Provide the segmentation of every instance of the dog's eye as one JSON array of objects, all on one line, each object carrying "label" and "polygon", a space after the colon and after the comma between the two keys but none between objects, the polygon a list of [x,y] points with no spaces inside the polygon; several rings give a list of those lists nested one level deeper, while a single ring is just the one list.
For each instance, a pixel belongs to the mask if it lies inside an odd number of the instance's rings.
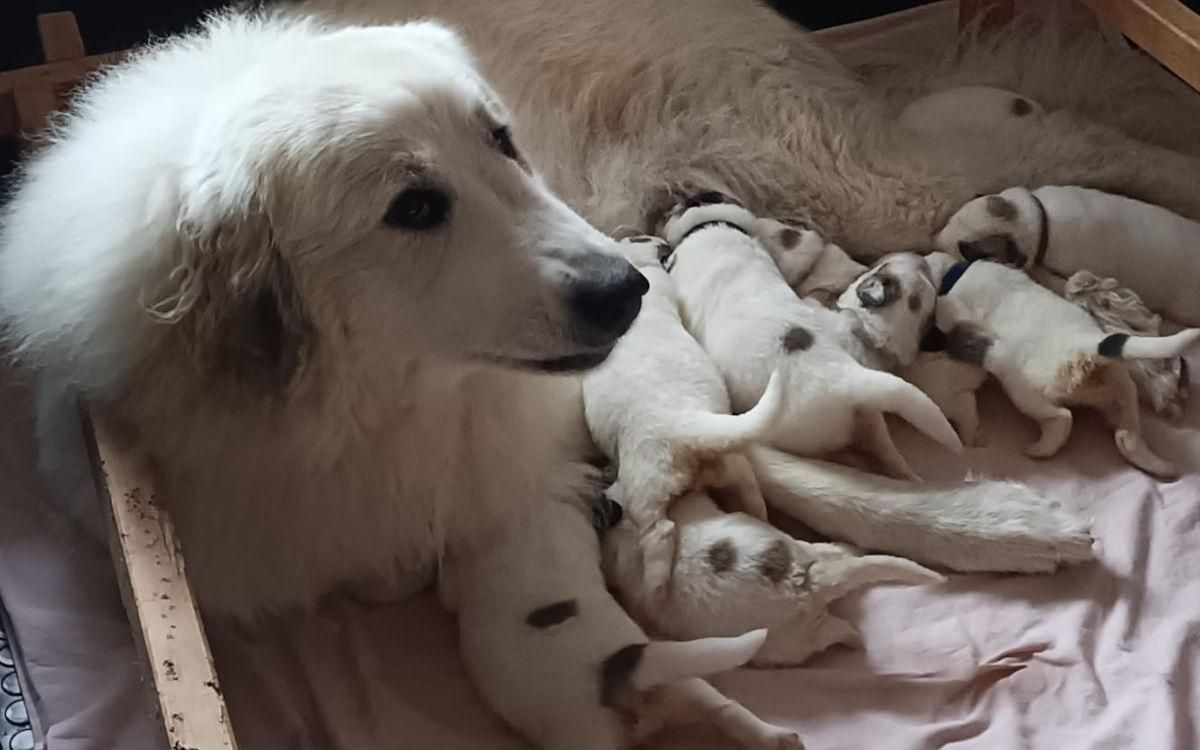
[{"label": "dog's eye", "polygon": [[434,228],[444,222],[449,212],[450,200],[447,194],[439,190],[428,188],[410,188],[399,193],[393,200],[383,218],[383,224],[392,228],[414,230],[426,230]]},{"label": "dog's eye", "polygon": [[510,129],[506,126],[501,126],[494,129],[490,135],[497,149],[506,157],[514,161],[521,161],[513,142]]}]

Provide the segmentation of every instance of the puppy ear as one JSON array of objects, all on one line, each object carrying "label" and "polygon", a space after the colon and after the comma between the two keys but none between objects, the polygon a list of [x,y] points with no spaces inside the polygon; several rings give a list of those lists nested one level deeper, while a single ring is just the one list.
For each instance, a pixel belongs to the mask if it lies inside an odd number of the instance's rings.
[{"label": "puppy ear", "polygon": [[985,205],[989,214],[998,219],[1005,221],[1011,221],[1017,217],[1017,209],[1014,203],[1007,199],[999,195],[990,195],[986,197]]},{"label": "puppy ear", "polygon": [[306,357],[313,333],[290,266],[281,254],[265,219],[258,223],[244,216],[235,221],[207,223],[184,218],[179,225],[180,253],[178,263],[163,284],[154,304],[145,307],[158,321],[173,324],[192,358],[215,380],[265,391],[282,391],[294,380]]}]

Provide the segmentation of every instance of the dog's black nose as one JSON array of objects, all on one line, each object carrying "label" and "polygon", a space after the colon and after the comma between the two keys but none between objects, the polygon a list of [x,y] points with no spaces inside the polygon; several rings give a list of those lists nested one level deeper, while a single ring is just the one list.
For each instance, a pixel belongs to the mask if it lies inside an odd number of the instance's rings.
[{"label": "dog's black nose", "polygon": [[579,274],[571,289],[569,303],[575,319],[577,335],[588,345],[604,344],[625,333],[638,315],[641,305],[641,297],[649,290],[649,282],[631,264],[619,257],[595,254],[576,266]]}]

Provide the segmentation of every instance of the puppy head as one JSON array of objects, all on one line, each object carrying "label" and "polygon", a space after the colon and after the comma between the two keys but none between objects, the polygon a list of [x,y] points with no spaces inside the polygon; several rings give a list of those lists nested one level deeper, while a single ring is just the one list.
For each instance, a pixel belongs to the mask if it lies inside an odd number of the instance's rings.
[{"label": "puppy head", "polygon": [[1024,188],[1012,188],[997,194],[981,196],[967,203],[953,215],[947,224],[935,237],[934,244],[937,249],[969,260],[990,260],[1021,268],[1030,266],[1035,258],[1041,231],[1041,216],[1032,194]]},{"label": "puppy head", "polygon": [[640,271],[662,270],[672,254],[672,247],[662,238],[641,233],[636,230],[624,227],[620,227],[612,236],[618,240],[617,248],[618,252]]},{"label": "puppy head", "polygon": [[917,355],[921,338],[932,323],[937,295],[933,274],[929,265],[923,257],[915,253],[896,253],[884,257],[872,268],[851,284],[837,301],[840,308],[856,310],[873,347],[884,350],[897,360],[898,365],[910,365]]},{"label": "puppy head", "polygon": [[433,23],[329,30],[309,27],[283,41],[264,40],[257,61],[213,94],[194,130],[192,147],[178,176],[178,252],[147,293],[147,307],[158,319],[176,324],[200,359],[240,379],[275,386],[293,381],[307,357],[329,345],[337,358],[386,369],[415,358],[546,372],[578,371],[600,364],[636,317],[647,282],[605,237],[553,196],[527,162],[514,139],[509,114],[476,71],[455,34]]}]

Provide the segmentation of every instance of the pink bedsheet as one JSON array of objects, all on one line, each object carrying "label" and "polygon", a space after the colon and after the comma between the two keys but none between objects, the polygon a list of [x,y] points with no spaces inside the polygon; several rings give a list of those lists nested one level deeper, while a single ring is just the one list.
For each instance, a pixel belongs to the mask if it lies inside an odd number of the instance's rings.
[{"label": "pink bedsheet", "polygon": [[[716,682],[769,720],[796,727],[811,750],[935,748],[1135,748],[1148,750],[1200,748],[1200,699],[1195,682],[1200,666],[1200,413],[1195,404],[1180,427],[1148,419],[1148,439],[1186,472],[1180,482],[1160,486],[1120,462],[1100,421],[1081,417],[1067,450],[1051,463],[1026,460],[1019,450],[1033,435],[1033,427],[993,392],[984,400],[989,445],[966,456],[976,470],[1027,479],[1095,512],[1100,562],[1046,577],[959,576],[940,587],[875,589],[844,603],[843,613],[861,624],[865,651],[834,650],[793,671],[739,671]],[[209,631],[242,750],[405,748],[443,750],[525,747],[488,714],[471,689],[455,652],[452,622],[428,594],[399,604],[369,608],[336,595],[309,617],[253,632],[218,625]],[[34,474],[28,394],[0,368],[0,581],[33,686],[29,702],[51,750],[161,750],[106,553],[42,512],[44,488]],[[952,2],[933,14],[922,13],[885,34],[923,42],[952,29]],[[903,443],[917,470],[928,476],[960,476],[965,466],[911,439]],[[656,748],[723,747],[702,731],[664,736]],[[872,30],[855,31],[838,42],[861,42]]]}]

